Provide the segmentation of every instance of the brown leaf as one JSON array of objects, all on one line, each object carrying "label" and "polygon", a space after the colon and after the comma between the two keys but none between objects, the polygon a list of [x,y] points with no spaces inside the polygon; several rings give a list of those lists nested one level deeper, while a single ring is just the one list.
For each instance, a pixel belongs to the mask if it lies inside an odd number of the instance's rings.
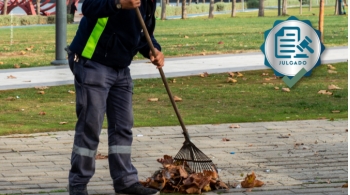
[{"label": "brown leaf", "polygon": [[99,160],[97,159],[106,159],[109,157],[105,155],[103,155],[99,153],[99,155],[98,153],[95,157],[95,159]]},{"label": "brown leaf", "polygon": [[61,122],[58,124],[63,125],[69,123],[67,122]]},{"label": "brown leaf", "polygon": [[335,70],[336,69],[333,65],[329,64],[327,66],[328,69]]},{"label": "brown leaf", "polygon": [[7,97],[6,100],[9,101],[13,101],[17,99],[14,97]]},{"label": "brown leaf", "polygon": [[160,99],[158,98],[149,98],[148,101],[152,102],[156,102]]},{"label": "brown leaf", "polygon": [[344,184],[343,183],[342,188],[348,188],[348,183]]},{"label": "brown leaf", "polygon": [[33,48],[26,48],[27,51],[29,51]]},{"label": "brown leaf", "polygon": [[45,94],[45,91],[39,91],[36,93],[41,94],[43,94],[41,95]]},{"label": "brown leaf", "polygon": [[279,90],[279,87],[274,87],[275,90]]},{"label": "brown leaf", "polygon": [[228,73],[230,77],[234,77],[236,75],[232,72],[228,72]]},{"label": "brown leaf", "polygon": [[332,74],[336,74],[338,72],[333,70],[328,70],[328,73]]},{"label": "brown leaf", "polygon": [[220,41],[219,40],[218,44],[224,44],[224,42]]},{"label": "brown leaf", "polygon": [[7,76],[8,79],[16,79],[16,77],[12,75]]},{"label": "brown leaf", "polygon": [[42,90],[50,88],[46,86],[37,86],[33,88],[37,89]]},{"label": "brown leaf", "polygon": [[317,92],[319,93],[318,94],[332,95],[333,93],[326,90],[321,90]]},{"label": "brown leaf", "polygon": [[290,89],[288,88],[282,88],[282,91],[285,92],[290,92]]},{"label": "brown leaf", "polygon": [[46,115],[46,112],[42,112],[44,111],[40,112],[39,111],[39,115]]},{"label": "brown leaf", "polygon": [[189,188],[185,191],[189,194],[201,194],[201,189],[195,186]]},{"label": "brown leaf", "polygon": [[343,89],[333,84],[332,84],[328,86],[328,90],[334,90]]},{"label": "brown leaf", "polygon": [[182,101],[182,98],[178,97],[179,96],[174,96],[174,100],[175,102],[179,102]]},{"label": "brown leaf", "polygon": [[262,73],[262,76],[268,76],[270,74],[268,73]]},{"label": "brown leaf", "polygon": [[0,65],[3,65],[5,63],[1,61],[0,60]]},{"label": "brown leaf", "polygon": [[176,79],[172,79],[171,81],[172,83],[176,83]]},{"label": "brown leaf", "polygon": [[259,180],[255,180],[254,185],[254,187],[260,187],[264,185],[264,182],[263,182]]},{"label": "brown leaf", "polygon": [[240,128],[240,125],[234,124],[233,124],[228,127],[230,128]]},{"label": "brown leaf", "polygon": [[247,175],[244,180],[244,181],[241,182],[241,186],[244,188],[253,188],[255,184],[255,182],[256,176],[254,172],[251,173],[253,174],[247,174]]},{"label": "brown leaf", "polygon": [[189,38],[189,36],[185,35],[184,38]]},{"label": "brown leaf", "polygon": [[245,75],[241,74],[243,73],[237,72],[236,71],[237,77],[243,77]]},{"label": "brown leaf", "polygon": [[237,81],[237,80],[230,77],[228,77],[226,82],[231,83],[236,83]]},{"label": "brown leaf", "polygon": [[203,77],[208,77],[210,75],[206,72],[203,73],[202,74],[201,72],[200,77],[205,78]]},{"label": "brown leaf", "polygon": [[25,51],[21,51],[20,54],[23,55],[27,53]]},{"label": "brown leaf", "polygon": [[229,141],[231,140],[227,138],[223,138],[222,141]]},{"label": "brown leaf", "polygon": [[14,68],[20,68],[20,65],[16,64],[14,64]]},{"label": "brown leaf", "polygon": [[75,94],[75,92],[71,90],[68,90],[68,93],[73,94]]},{"label": "brown leaf", "polygon": [[333,110],[332,113],[340,113],[340,111],[338,110]]}]

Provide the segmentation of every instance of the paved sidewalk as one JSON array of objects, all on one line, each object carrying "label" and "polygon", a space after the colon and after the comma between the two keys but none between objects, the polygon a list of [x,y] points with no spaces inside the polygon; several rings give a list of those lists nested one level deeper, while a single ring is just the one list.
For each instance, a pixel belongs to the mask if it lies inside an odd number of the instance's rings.
[{"label": "paved sidewalk", "polygon": [[[305,121],[270,122],[236,123],[241,128],[230,128],[230,124],[188,126],[189,133],[195,145],[211,158],[220,170],[219,174],[222,180],[231,184],[243,180],[241,173],[245,175],[254,171],[259,179],[267,184],[259,188],[255,188],[250,192],[245,189],[230,189],[228,194],[241,195],[248,194],[267,195],[283,195],[297,194],[304,195],[334,195],[347,194],[347,188],[340,187],[348,181],[348,120],[331,121],[325,120],[307,120]],[[67,195],[66,189],[74,131],[42,133],[37,134],[0,136],[0,194],[34,194]],[[179,126],[170,126],[168,127],[150,127],[134,128],[134,141],[132,151],[132,159],[139,172],[140,179],[144,179],[150,176],[161,166],[156,160],[166,154],[174,156],[180,149],[184,140]],[[112,180],[109,175],[107,159],[96,160],[96,172],[88,186],[89,194],[113,194]],[[106,155],[108,151],[106,130],[103,130],[100,137],[101,141],[97,152]],[[206,195],[214,195],[218,192],[210,192]],[[222,141],[223,137],[231,141]]]},{"label": "paved sidewalk", "polygon": [[[264,55],[260,52],[255,52],[251,53],[230,54],[218,55],[203,56],[189,57],[166,58],[166,64],[163,69],[167,77],[198,75],[203,72],[214,73],[220,73],[230,71],[240,71],[264,69],[269,68],[264,65]],[[68,67],[68,65],[63,65],[61,66],[51,66],[35,68],[28,68],[14,69],[0,70],[0,90],[35,87],[36,86],[51,86],[69,84],[73,84],[73,76]],[[160,77],[157,69],[146,60],[141,60],[139,61],[133,61],[130,67],[133,79],[144,78],[156,78]],[[326,48],[325,52],[322,54],[321,63],[324,64],[339,62],[346,62],[348,59],[348,46],[338,47]],[[7,79],[11,75],[17,78],[15,79]]]}]

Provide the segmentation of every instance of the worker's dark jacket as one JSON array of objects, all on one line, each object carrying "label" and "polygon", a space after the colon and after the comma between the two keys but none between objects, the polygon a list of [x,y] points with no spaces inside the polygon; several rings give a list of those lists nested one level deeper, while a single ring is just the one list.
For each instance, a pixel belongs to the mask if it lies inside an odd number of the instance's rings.
[{"label": "worker's dark jacket", "polygon": [[[82,7],[82,13],[84,16],[81,20],[76,34],[69,48],[73,52],[86,58],[114,68],[122,68],[127,67],[131,63],[133,56],[140,52],[144,57],[149,58],[149,54],[150,50],[134,9],[127,10],[123,9],[116,9],[115,0],[84,0]],[[153,33],[155,26],[155,19],[154,14],[156,7],[156,0],[141,0],[141,5],[140,10],[154,45],[158,50],[162,50],[160,46],[154,38]]]}]

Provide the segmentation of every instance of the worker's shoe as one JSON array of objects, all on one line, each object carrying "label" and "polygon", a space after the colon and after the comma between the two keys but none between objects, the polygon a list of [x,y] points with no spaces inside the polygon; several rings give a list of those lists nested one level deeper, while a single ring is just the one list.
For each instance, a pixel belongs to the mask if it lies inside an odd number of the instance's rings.
[{"label": "worker's shoe", "polygon": [[85,185],[79,185],[73,186],[70,185],[68,186],[69,190],[69,194],[72,195],[88,195],[87,188],[87,186]]},{"label": "worker's shoe", "polygon": [[129,187],[120,191],[116,192],[117,195],[158,195],[160,194],[158,190],[153,189],[145,187],[141,184],[138,182]]}]

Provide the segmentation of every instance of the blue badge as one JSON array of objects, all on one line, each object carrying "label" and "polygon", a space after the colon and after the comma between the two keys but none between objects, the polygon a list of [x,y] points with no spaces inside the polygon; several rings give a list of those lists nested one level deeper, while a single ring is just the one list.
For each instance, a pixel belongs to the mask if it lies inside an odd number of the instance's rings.
[{"label": "blue badge", "polygon": [[285,20],[278,20],[274,23],[273,28],[264,32],[265,41],[260,48],[265,56],[265,60],[264,64],[269,67],[272,68],[276,76],[283,77],[283,81],[290,87],[294,86],[296,82],[300,80],[304,76],[310,76],[312,69],[320,65],[321,63],[321,55],[325,48],[320,39],[320,31],[313,29],[310,20],[298,20],[296,17],[292,16]]}]

